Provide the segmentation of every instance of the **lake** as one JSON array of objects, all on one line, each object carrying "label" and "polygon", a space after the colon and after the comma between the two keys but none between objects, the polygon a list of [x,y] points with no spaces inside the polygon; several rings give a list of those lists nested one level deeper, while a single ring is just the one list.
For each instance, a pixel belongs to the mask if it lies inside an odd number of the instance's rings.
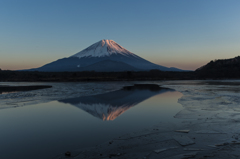
[{"label": "lake", "polygon": [[[150,127],[161,122],[170,123],[179,121],[173,116],[183,109],[181,105],[177,101],[183,95],[172,89],[163,88],[133,87],[127,88],[96,95],[81,96],[57,100],[45,103],[42,103],[12,108],[0,109],[0,125],[1,129],[0,134],[0,158],[8,159],[19,158],[32,159],[53,158],[62,153],[73,150],[94,146],[118,137],[122,135]],[[91,89],[95,89],[93,84]]]}]

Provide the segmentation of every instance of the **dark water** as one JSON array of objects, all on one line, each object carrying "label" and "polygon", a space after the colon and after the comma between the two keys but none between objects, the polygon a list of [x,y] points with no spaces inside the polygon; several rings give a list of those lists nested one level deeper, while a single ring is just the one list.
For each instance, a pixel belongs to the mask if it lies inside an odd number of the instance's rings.
[{"label": "dark water", "polygon": [[14,108],[4,109],[0,109],[0,159],[9,159],[22,158],[26,159],[39,158],[52,158],[67,151],[75,150],[80,148],[93,146],[130,132],[137,131],[147,128],[160,122],[173,122],[177,120],[172,117],[183,108],[176,102],[183,94],[170,89],[144,89],[139,89],[121,90],[94,96],[82,97],[62,100],[46,103]]}]

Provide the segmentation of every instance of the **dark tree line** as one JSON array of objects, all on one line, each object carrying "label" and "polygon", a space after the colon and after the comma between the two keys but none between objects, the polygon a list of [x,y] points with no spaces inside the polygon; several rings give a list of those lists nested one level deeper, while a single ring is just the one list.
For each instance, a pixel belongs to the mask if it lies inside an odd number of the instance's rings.
[{"label": "dark tree line", "polygon": [[39,72],[33,71],[35,72],[27,71],[1,71],[0,74],[0,81],[30,81],[28,82],[35,81],[57,81],[61,82],[68,81],[111,81],[132,80],[177,80],[194,79],[194,75],[193,72],[167,72],[156,70],[152,70],[150,71],[146,71],[134,72],[130,71],[124,72],[97,72],[91,71],[87,72]]}]

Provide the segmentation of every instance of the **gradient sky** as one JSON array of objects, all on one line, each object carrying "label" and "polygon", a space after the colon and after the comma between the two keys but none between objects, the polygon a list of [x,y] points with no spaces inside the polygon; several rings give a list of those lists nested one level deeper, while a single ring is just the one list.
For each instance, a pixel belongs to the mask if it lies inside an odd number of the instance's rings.
[{"label": "gradient sky", "polygon": [[183,69],[193,70],[205,64],[211,60],[218,59],[232,58],[240,54],[240,0],[234,0],[146,0],[0,0],[0,69],[23,69],[39,67],[45,64],[61,58],[70,56],[84,49],[90,45],[102,39],[111,39],[118,43],[130,51],[154,63],[169,67],[177,67]]}]

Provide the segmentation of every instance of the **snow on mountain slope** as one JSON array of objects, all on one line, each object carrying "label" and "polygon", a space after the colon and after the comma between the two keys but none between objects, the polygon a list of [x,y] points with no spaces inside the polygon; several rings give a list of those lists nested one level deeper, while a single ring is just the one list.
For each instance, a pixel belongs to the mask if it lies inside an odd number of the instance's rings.
[{"label": "snow on mountain slope", "polygon": [[115,42],[116,41],[110,40],[105,40],[105,39],[100,41],[96,43],[95,43],[87,48],[83,50],[72,56],[70,57],[76,57],[80,58],[85,57],[98,57],[109,56],[113,54],[120,54],[126,56],[130,55],[134,55],[134,54],[124,48]]}]

